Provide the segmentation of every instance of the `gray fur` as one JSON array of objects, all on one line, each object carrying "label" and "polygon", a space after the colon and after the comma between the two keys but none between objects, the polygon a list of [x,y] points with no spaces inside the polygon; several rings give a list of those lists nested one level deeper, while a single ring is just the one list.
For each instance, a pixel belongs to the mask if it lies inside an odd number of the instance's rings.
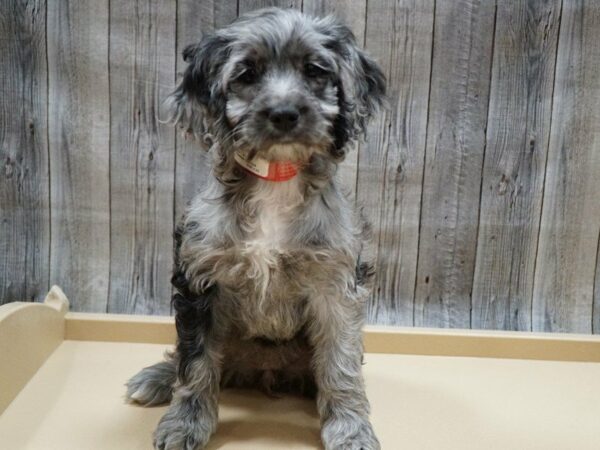
[{"label": "gray fur", "polygon": [[173,386],[176,380],[175,362],[168,358],[167,360],[145,368],[129,380],[126,385],[127,389],[126,394],[126,398],[129,402],[139,404],[145,406],[154,406],[164,404],[170,402],[172,397]]},{"label": "gray fur", "polygon": [[[164,386],[173,385],[173,401],[155,432],[155,446],[159,449],[202,449],[216,428],[219,386],[256,386],[270,394],[293,391],[316,395],[323,428],[322,437],[326,449],[379,449],[379,445],[369,421],[369,404],[365,394],[361,370],[363,349],[361,333],[373,270],[370,262],[361,260],[362,247],[369,237],[369,227],[338,187],[335,172],[352,140],[358,137],[384,97],[384,77],[377,65],[358,49],[350,31],[333,18],[311,18],[292,10],[269,9],[251,13],[183,51],[189,64],[181,84],[169,99],[170,120],[209,146],[213,159],[213,178],[191,204],[177,231],[176,272],[172,281],[177,290],[174,302],[179,340],[174,358],[142,371],[128,383],[128,397],[145,405],[168,400]],[[291,160],[300,167],[297,177],[285,182],[264,181],[243,171],[232,157],[240,149],[270,161]],[[282,131],[274,127],[270,112],[284,104],[299,111],[299,118],[293,129]]]}]

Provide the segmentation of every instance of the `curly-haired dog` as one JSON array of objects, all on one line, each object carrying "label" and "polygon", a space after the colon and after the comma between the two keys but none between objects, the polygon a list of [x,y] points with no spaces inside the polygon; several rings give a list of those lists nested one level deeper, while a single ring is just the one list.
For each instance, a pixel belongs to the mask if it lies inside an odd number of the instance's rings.
[{"label": "curly-haired dog", "polygon": [[128,382],[127,399],[146,406],[172,401],[154,434],[156,449],[201,449],[217,427],[218,394],[221,386],[259,386],[268,392],[291,391],[316,394],[325,449],[376,449],[380,447],[369,420],[369,406],[361,373],[362,351],[361,331],[373,265],[360,259],[368,228],[340,190],[334,176],[351,142],[364,132],[366,123],[384,99],[385,79],[377,64],[359,49],[350,30],[333,18],[311,18],[293,10],[267,9],[248,14],[185,49],[182,56],[189,64],[177,89],[168,99],[172,121],[210,147],[214,174],[205,190],[193,200],[176,233],[176,267],[172,282],[177,291],[173,299],[178,337],[176,350],[167,360],[141,371]]}]

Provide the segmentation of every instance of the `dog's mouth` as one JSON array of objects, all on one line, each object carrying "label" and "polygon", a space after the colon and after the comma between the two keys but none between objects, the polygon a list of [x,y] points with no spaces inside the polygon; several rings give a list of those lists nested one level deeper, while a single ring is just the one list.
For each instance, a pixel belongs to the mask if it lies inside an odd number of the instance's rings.
[{"label": "dog's mouth", "polygon": [[319,151],[316,146],[298,142],[286,142],[276,141],[264,143],[259,146],[253,146],[243,145],[237,146],[236,153],[242,154],[249,159],[261,158],[270,162],[288,162],[300,165],[306,164],[310,159],[313,154]]},{"label": "dog's mouth", "polygon": [[263,158],[273,161],[280,161],[301,162],[305,160],[308,150],[305,145],[292,142],[282,142],[280,143],[276,143],[270,146],[263,151],[258,152]]}]

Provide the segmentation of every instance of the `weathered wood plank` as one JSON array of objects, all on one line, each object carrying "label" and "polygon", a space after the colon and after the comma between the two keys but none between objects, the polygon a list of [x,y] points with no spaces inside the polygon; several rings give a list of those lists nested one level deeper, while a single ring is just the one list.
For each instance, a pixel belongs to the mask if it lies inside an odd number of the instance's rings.
[{"label": "weathered wood plank", "polygon": [[600,27],[600,6],[598,2],[573,1],[563,2],[563,8],[559,41],[553,111],[538,252],[533,292],[533,330],[590,333],[596,257],[600,227],[600,197],[598,187],[600,175],[600,76],[598,65],[600,58],[600,44],[598,31]]},{"label": "weathered wood plank", "polygon": [[[237,0],[207,0],[199,2],[195,0],[178,0],[177,37],[177,46],[176,65],[178,74],[182,74],[186,66],[181,55],[184,48],[188,45],[199,41],[204,33],[232,22],[236,18]],[[176,148],[175,223],[179,220],[192,197],[204,186],[210,174],[209,157],[206,151],[202,149],[198,143],[184,137],[177,133],[176,140]]]},{"label": "weathered wood plank", "polygon": [[[595,182],[600,175],[600,99],[599,49],[600,4],[578,0],[563,3],[563,20],[559,26],[559,0],[498,0],[497,22],[492,1],[403,1],[331,0],[240,0],[240,12],[267,6],[301,7],[310,14],[338,13],[385,68],[390,84],[390,109],[372,124],[367,142],[341,168],[343,182],[358,189],[358,198],[375,229],[379,276],[369,312],[370,322],[427,325],[600,333],[600,198]],[[214,27],[224,25],[237,17],[238,1],[153,0],[82,2],[49,2],[46,18],[46,1],[0,2],[0,302],[43,296],[50,282],[62,284],[77,310],[152,313],[168,313],[173,214],[177,220],[188,201],[209,176],[206,154],[193,142],[173,138],[174,131],[156,122],[157,108],[175,82],[173,71],[183,72],[182,48]],[[435,39],[431,73],[432,35]]]},{"label": "weathered wood plank", "polygon": [[561,6],[561,1],[500,0],[498,4],[486,147],[483,175],[476,263],[473,287],[472,328],[531,330],[531,304],[547,150],[549,139],[557,41]]},{"label": "weathered wood plank", "polygon": [[169,282],[172,270],[172,240],[174,200],[175,148],[174,129],[159,123],[159,106],[174,84],[175,60],[176,0],[138,0],[127,2],[112,0],[110,6],[110,85],[111,113],[110,146],[111,256],[108,312],[151,314],[168,314],[170,310],[171,287]]},{"label": "weathered wood plank", "polygon": [[462,0],[437,2],[436,6],[432,71],[423,194],[415,308],[415,326],[470,327],[471,293],[477,236],[478,215],[488,100],[491,56],[496,5],[492,1]]},{"label": "weathered wood plank", "polygon": [[82,0],[75,2],[53,2],[48,9],[47,35],[48,39],[50,180],[51,184],[51,247],[50,272],[51,284],[59,284],[72,302],[72,311],[105,311],[107,305],[110,253],[109,208],[109,105],[108,60],[108,0]]},{"label": "weathered wood plank", "polygon": [[[360,46],[364,45],[366,16],[366,0],[303,0],[303,12],[307,14],[320,17],[333,14],[341,19],[353,32]],[[348,153],[345,159],[340,165],[338,171],[338,176],[345,191],[347,191],[351,198],[356,198],[356,188],[358,168],[358,149],[359,145],[357,143]]]},{"label": "weathered wood plank", "polygon": [[352,29],[359,43],[362,43],[364,36],[364,30],[366,18],[366,0],[303,0],[303,12],[310,15],[321,17],[332,14],[339,18]]},{"label": "weathered wood plank", "polygon": [[15,2],[10,0],[0,0],[0,31],[0,304],[17,300],[42,300],[49,287],[49,272],[48,263],[50,244],[50,230],[47,123],[46,7],[46,1]]},{"label": "weathered wood plank", "polygon": [[592,314],[592,332],[595,334],[600,334],[600,235],[598,241],[598,245],[596,253],[596,265],[594,285],[594,300]]},{"label": "weathered wood plank", "polygon": [[239,14],[243,14],[243,13],[258,9],[270,7],[292,8],[301,9],[302,5],[302,0],[239,0],[238,5]]},{"label": "weathered wood plank", "polygon": [[360,147],[357,197],[374,229],[377,278],[369,309],[369,321],[373,323],[412,325],[421,193],[427,117],[427,102],[429,87],[434,5],[432,1],[405,0],[407,1],[368,2],[366,33],[366,49],[381,63],[388,80],[389,110],[382,111],[369,128],[366,142]]}]

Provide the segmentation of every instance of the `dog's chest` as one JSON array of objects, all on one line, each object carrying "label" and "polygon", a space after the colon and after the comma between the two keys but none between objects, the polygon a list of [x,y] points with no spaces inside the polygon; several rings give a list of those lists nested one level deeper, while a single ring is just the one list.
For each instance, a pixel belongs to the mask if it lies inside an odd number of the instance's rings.
[{"label": "dog's chest", "polygon": [[264,250],[280,250],[286,246],[290,239],[289,233],[290,225],[294,219],[298,206],[303,200],[300,184],[296,177],[295,178],[284,182],[259,181],[254,189],[253,194],[250,200],[253,206],[252,215],[249,219],[243,242],[247,247],[255,248],[259,253]]},{"label": "dog's chest", "polygon": [[292,223],[302,198],[298,182],[293,179],[285,182],[261,182],[255,191],[252,200],[255,206],[238,249],[241,263],[246,267],[243,277],[239,279],[236,307],[241,328],[247,336],[263,336],[271,338],[292,338],[302,325],[302,296],[297,287],[297,274],[284,260],[293,239],[290,233]]}]

